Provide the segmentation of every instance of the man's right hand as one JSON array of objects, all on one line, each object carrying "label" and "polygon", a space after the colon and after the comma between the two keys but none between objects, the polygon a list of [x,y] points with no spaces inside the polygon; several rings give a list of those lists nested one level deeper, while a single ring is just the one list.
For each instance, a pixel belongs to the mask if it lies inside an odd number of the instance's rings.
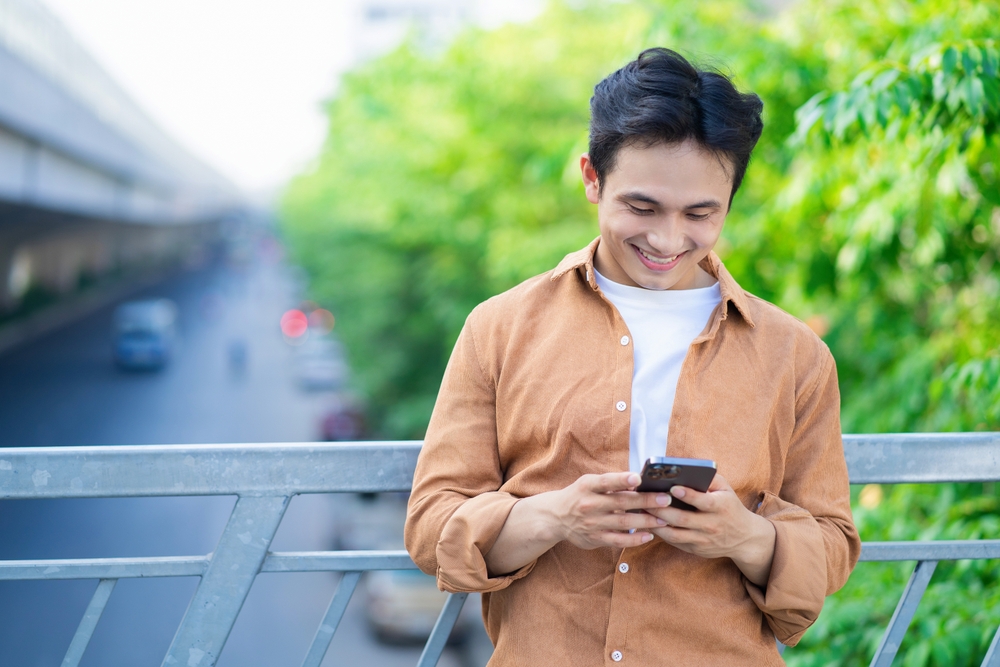
[{"label": "man's right hand", "polygon": [[536,559],[559,542],[565,540],[584,550],[605,547],[625,548],[638,546],[653,539],[648,530],[665,525],[663,521],[645,512],[632,513],[627,510],[660,509],[670,504],[670,496],[666,494],[640,493],[633,491],[641,481],[637,473],[585,474],[566,488],[524,498],[514,505],[494,545],[485,556],[488,571],[493,575],[513,572]]}]

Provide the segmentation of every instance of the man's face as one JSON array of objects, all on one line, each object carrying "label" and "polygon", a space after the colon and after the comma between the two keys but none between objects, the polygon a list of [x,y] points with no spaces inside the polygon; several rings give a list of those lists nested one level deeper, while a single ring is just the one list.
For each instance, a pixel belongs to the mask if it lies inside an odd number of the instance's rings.
[{"label": "man's face", "polygon": [[728,209],[732,180],[718,159],[698,146],[694,141],[678,144],[657,144],[647,147],[625,146],[618,153],[616,167],[606,176],[600,193],[596,174],[586,154],[580,159],[588,201],[597,204],[601,239],[595,258],[595,266],[602,275],[618,283],[650,289],[688,289],[711,286],[716,281],[698,266],[718,241]]}]

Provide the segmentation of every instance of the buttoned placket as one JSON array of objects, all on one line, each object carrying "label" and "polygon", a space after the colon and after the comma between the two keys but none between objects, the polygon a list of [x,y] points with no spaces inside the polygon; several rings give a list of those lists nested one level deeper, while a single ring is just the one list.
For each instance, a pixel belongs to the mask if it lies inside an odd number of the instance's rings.
[{"label": "buttoned placket", "polygon": [[[617,342],[615,380],[613,386],[616,396],[613,414],[619,414],[625,417],[621,430],[621,439],[615,439],[620,430],[613,427],[612,443],[621,445],[613,446],[612,450],[625,449],[611,452],[611,471],[621,468],[616,459],[620,454],[625,461],[625,469],[628,468],[630,442],[629,438],[630,416],[628,412],[634,369],[634,353],[631,334],[617,309],[591,280],[592,274],[588,268],[587,273],[588,283],[611,311],[612,334]],[[624,584],[624,579],[618,581],[631,570],[629,563],[623,561],[616,565],[617,574],[612,590],[612,612],[605,639],[606,654],[614,663],[621,662],[624,658],[627,616],[614,610],[623,608],[627,603],[628,592],[619,588],[619,583]]]},{"label": "buttoned placket", "polygon": [[[614,304],[603,294],[593,277],[593,269],[588,265],[584,265],[584,271],[583,275],[587,284],[599,297],[612,314],[613,335],[618,339],[620,352],[617,356],[614,387],[615,392],[618,396],[614,403],[614,411],[626,415],[625,441],[626,445],[625,458],[627,470],[628,455],[630,418],[628,412],[631,393],[634,358],[631,347],[632,339],[624,321]],[[612,470],[617,470],[620,466],[613,460],[609,462]],[[612,435],[612,443],[616,439]],[[613,431],[618,432],[616,427]]]}]

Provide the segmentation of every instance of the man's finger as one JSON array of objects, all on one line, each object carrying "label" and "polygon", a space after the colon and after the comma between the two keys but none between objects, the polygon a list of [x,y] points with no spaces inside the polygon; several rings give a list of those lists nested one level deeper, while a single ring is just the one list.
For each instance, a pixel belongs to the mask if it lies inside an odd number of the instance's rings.
[{"label": "man's finger", "polygon": [[710,492],[714,491],[725,490],[733,491],[731,486],[728,482],[722,475],[717,473],[714,477],[710,485],[709,490]]},{"label": "man's finger", "polygon": [[619,491],[631,490],[636,487],[641,483],[641,479],[639,475],[635,473],[626,472],[624,473],[608,473],[597,475],[590,475],[584,476],[584,487],[591,491],[599,493],[611,493]]},{"label": "man's finger", "polygon": [[608,546],[619,548],[627,548],[636,547],[651,541],[653,536],[650,532],[638,531],[632,533],[611,531],[602,533],[597,537],[598,541]]},{"label": "man's finger", "polygon": [[710,505],[708,494],[687,487],[675,486],[671,490],[671,495],[687,504],[692,506],[699,510],[705,510],[709,509],[708,505]]},{"label": "man's finger", "polygon": [[608,495],[608,501],[614,510],[623,511],[634,511],[666,507],[671,504],[671,497],[664,493],[642,493],[631,491],[624,491]]},{"label": "man's finger", "polygon": [[624,512],[609,515],[603,525],[614,530],[623,531],[646,529],[659,527],[665,524],[663,520],[647,512],[632,513]]}]

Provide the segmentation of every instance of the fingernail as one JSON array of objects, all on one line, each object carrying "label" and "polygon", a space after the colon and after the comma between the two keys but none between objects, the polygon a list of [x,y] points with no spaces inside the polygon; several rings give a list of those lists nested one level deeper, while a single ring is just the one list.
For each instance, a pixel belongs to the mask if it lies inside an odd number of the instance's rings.
[{"label": "fingernail", "polygon": [[627,479],[627,483],[632,486],[637,486],[641,483],[641,479],[639,475],[635,474],[631,474]]},{"label": "fingernail", "polygon": [[657,524],[661,526],[667,525],[665,524],[667,523],[663,520],[658,518],[657,520]]},{"label": "fingernail", "polygon": [[655,499],[658,505],[663,506],[668,506],[671,502],[671,498],[664,494],[658,494]]},{"label": "fingernail", "polygon": [[642,537],[642,542],[644,543],[649,542],[653,538],[652,534],[648,533],[645,533]]},{"label": "fingernail", "polygon": [[683,487],[672,487],[671,491],[673,495],[679,498],[683,498],[685,494]]}]

